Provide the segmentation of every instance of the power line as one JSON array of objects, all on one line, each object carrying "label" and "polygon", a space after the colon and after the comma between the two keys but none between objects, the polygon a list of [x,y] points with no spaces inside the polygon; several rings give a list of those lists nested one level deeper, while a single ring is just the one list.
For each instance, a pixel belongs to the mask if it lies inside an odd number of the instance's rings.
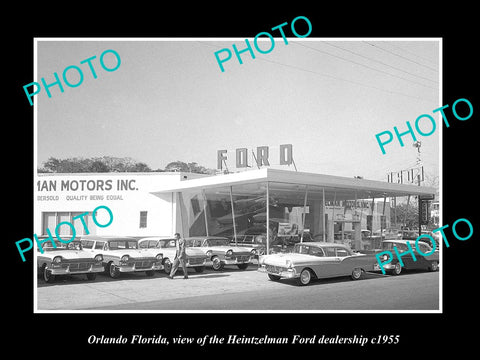
[{"label": "power line", "polygon": [[[394,44],[393,43],[389,43],[390,45],[391,46],[395,48],[410,54],[415,56],[419,58],[428,62],[433,65],[438,65],[435,62],[422,56],[418,55],[418,54],[401,47]],[[437,69],[436,69],[437,71],[439,70]]]},{"label": "power line", "polygon": [[[322,73],[315,71],[302,68],[298,66],[286,64],[279,62],[274,61],[259,57],[256,57],[255,59],[291,68],[300,71],[314,74],[330,78],[336,80],[347,82],[360,86],[365,87],[392,94],[400,95],[418,100],[427,101],[431,101],[424,98],[403,93],[391,90],[388,90],[374,86],[352,80],[339,77],[330,74]],[[199,44],[219,49],[218,46],[202,43],[204,42],[198,42]]]},{"label": "power line", "polygon": [[300,43],[294,42],[294,44],[302,46],[313,50],[345,61],[350,62],[357,65],[362,66],[371,70],[378,72],[407,81],[422,86],[432,89],[436,89],[430,86],[426,85],[425,85],[416,81],[408,79],[404,77],[400,76],[375,68],[369,66],[340,56],[332,54],[328,52],[312,47]]},{"label": "power line", "polygon": [[373,61],[402,72],[410,75],[416,77],[423,79],[430,82],[437,83],[438,85],[438,81],[432,80],[428,78],[418,75],[412,73],[399,68],[387,63],[374,59],[364,55],[342,47],[337,45],[332,44],[327,42],[324,42],[324,44],[340,49],[353,54],[359,56],[368,60]]},{"label": "power line", "polygon": [[347,82],[361,86],[378,90],[379,91],[395,94],[419,100],[429,101],[429,100],[419,97],[391,90],[388,90],[374,86],[351,80],[324,73],[320,73],[315,71],[310,70],[301,68],[297,66],[286,64],[265,59],[261,59],[261,60],[279,65],[285,66],[301,71],[311,73],[322,76],[328,77],[333,79]]},{"label": "power line", "polygon": [[429,69],[433,71],[437,72],[438,70],[408,58],[404,56],[398,54],[386,49],[374,44],[372,44],[366,41],[363,41],[366,43],[371,46],[375,47],[383,51],[391,54],[406,60],[414,63],[421,66]]}]

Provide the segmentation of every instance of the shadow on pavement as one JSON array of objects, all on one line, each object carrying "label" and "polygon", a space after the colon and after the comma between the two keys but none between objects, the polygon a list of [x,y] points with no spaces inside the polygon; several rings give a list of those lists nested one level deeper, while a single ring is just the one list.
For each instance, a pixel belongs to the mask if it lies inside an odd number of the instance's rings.
[{"label": "shadow on pavement", "polygon": [[[123,273],[118,278],[114,279],[103,273],[97,274],[96,280],[88,280],[84,274],[76,275],[57,275],[55,279],[52,283],[45,283],[42,278],[38,278],[37,283],[38,288],[67,285],[91,283],[98,283],[122,281],[128,280],[133,281],[145,279],[156,279],[169,281],[166,273],[162,272],[156,272],[155,275],[150,277],[146,276],[144,272],[139,272],[135,273]],[[218,272],[213,270],[200,273],[188,271],[189,281],[197,278],[220,278],[229,276],[230,271],[222,271]],[[174,280],[183,279],[183,273],[180,269],[176,274]],[[236,271],[240,272],[250,271],[250,269]]]}]

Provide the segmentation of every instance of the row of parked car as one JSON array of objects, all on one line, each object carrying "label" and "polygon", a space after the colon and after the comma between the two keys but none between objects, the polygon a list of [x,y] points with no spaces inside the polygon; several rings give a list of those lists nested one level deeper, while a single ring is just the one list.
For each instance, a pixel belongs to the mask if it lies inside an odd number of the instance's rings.
[{"label": "row of parked car", "polygon": [[[89,280],[95,280],[97,273],[104,272],[113,278],[118,278],[122,272],[145,272],[146,276],[153,276],[156,271],[163,271],[169,275],[175,256],[176,250],[175,239],[171,238],[153,237],[138,239],[127,237],[111,237],[85,236],[67,243],[55,242],[55,246],[50,242],[44,242],[43,247],[43,253],[37,252],[37,263],[38,273],[45,282],[53,282],[56,275],[72,275],[85,274]],[[257,250],[253,247],[244,246],[240,247],[232,246],[229,239],[220,237],[193,237],[186,239],[187,245],[188,268],[193,268],[197,272],[203,272],[208,263],[216,271],[222,270],[225,265],[235,265],[240,269],[246,269],[257,254]]]},{"label": "row of parked car", "polygon": [[[220,272],[226,265],[233,265],[245,270],[256,256],[259,260],[259,271],[266,273],[270,280],[295,279],[299,285],[308,285],[312,280],[317,279],[349,275],[355,280],[362,278],[363,274],[370,271],[380,271],[375,254],[380,251],[397,249],[400,253],[407,252],[402,257],[402,264],[398,259],[393,259],[389,265],[389,272],[393,275],[399,275],[403,269],[425,269],[437,272],[439,264],[439,253],[431,248],[427,243],[419,242],[420,254],[415,250],[415,259],[409,251],[408,242],[411,248],[416,249],[414,240],[393,239],[382,241],[382,248],[364,253],[352,251],[350,247],[344,244],[313,241],[304,241],[297,243],[287,252],[282,252],[266,255],[259,253],[259,248],[245,243],[232,244],[230,238],[210,236],[186,238],[188,266],[201,274],[207,265]],[[45,282],[53,282],[56,275],[71,275],[86,274],[88,279],[94,280],[98,272],[104,272],[115,279],[125,272],[144,272],[148,276],[153,276],[156,271],[163,271],[169,275],[176,252],[175,239],[171,238],[151,237],[139,239],[124,237],[108,237],[86,236],[66,244],[57,242],[55,248],[51,242],[44,243],[43,252],[37,254],[38,273]]]},{"label": "row of parked car", "polygon": [[[282,279],[295,279],[299,285],[308,285],[312,280],[332,277],[349,276],[354,280],[361,279],[366,272],[379,272],[380,270],[376,254],[385,250],[393,251],[394,247],[401,255],[401,263],[398,257],[393,258],[389,264],[383,266],[392,275],[399,275],[403,270],[420,269],[432,271],[437,271],[439,267],[439,250],[434,250],[425,242],[418,242],[419,253],[414,240],[396,239],[398,240],[384,240],[381,245],[382,249],[370,250],[363,252],[353,252],[349,246],[344,244],[325,242],[304,242],[295,244],[292,252],[267,255],[259,259],[260,266],[259,270],[265,272],[272,281],[278,281]],[[413,248],[413,253],[409,250]]]}]

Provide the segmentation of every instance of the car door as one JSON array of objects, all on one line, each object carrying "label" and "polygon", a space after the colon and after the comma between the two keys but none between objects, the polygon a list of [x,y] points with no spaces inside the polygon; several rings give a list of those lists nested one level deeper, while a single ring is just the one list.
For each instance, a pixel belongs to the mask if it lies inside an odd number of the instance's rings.
[{"label": "car door", "polygon": [[415,251],[415,253],[417,260],[415,264],[417,268],[425,269],[430,267],[431,263],[431,261],[438,261],[438,252],[433,252],[431,247],[423,242],[419,241],[417,245],[417,246],[421,253],[426,254],[432,254],[426,256],[422,255],[417,251]]},{"label": "car door", "polygon": [[336,274],[340,276],[347,275],[351,275],[354,268],[360,266],[359,262],[356,257],[351,255],[345,248],[341,247],[335,247],[335,256],[336,256],[335,260],[337,264],[336,269]]},{"label": "car door", "polygon": [[323,246],[322,249],[325,256],[318,258],[314,269],[318,277],[326,278],[331,277],[337,276],[339,272],[339,264],[342,260],[336,256],[335,247],[331,246]]},{"label": "car door", "polygon": [[[414,260],[412,255],[411,252],[406,254],[404,253],[410,251],[407,245],[403,243],[396,243],[395,246],[396,247],[398,252],[401,256],[401,261],[402,261],[404,265],[402,266],[408,269],[415,268],[419,265]],[[415,257],[418,258],[418,253],[415,252],[415,248],[413,246],[412,250],[413,249],[415,253]],[[395,253],[395,257],[399,257],[396,255]]]}]

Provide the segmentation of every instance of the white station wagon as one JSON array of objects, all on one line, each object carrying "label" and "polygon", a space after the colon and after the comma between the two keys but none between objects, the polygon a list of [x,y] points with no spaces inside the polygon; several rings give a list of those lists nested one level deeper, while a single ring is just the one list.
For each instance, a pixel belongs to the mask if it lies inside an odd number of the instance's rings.
[{"label": "white station wagon", "polygon": [[43,244],[43,255],[38,249],[37,260],[38,275],[42,277],[45,282],[50,283],[54,281],[57,275],[73,275],[86,274],[87,280],[94,280],[98,272],[103,272],[104,269],[102,265],[103,258],[101,252],[93,254],[89,251],[85,251],[82,247],[80,241],[73,241],[66,244],[61,242],[55,241],[55,248],[51,242],[47,242]]},{"label": "white station wagon", "polygon": [[[176,246],[174,238],[152,237],[144,238],[139,240],[139,249],[156,249],[163,254],[163,264],[165,273],[169,275],[176,255]],[[187,261],[187,268],[193,268],[198,273],[204,272],[207,257],[203,251],[197,248],[186,247]]]},{"label": "white station wagon", "polygon": [[205,236],[203,237],[194,237],[186,238],[187,248],[197,248],[204,252],[208,259],[211,263],[214,270],[218,271],[223,269],[225,265],[236,265],[240,270],[245,270],[251,262],[252,257],[255,255],[256,251],[253,247],[240,247],[232,246],[228,238],[212,236]]},{"label": "white station wagon", "polygon": [[162,262],[163,258],[163,254],[157,249],[140,249],[138,243],[138,239],[127,237],[108,237],[86,236],[81,238],[82,247],[96,254],[97,252],[103,254],[103,265],[106,273],[113,278],[118,278],[122,272],[145,272],[147,276],[153,276],[156,270],[163,270]]}]

